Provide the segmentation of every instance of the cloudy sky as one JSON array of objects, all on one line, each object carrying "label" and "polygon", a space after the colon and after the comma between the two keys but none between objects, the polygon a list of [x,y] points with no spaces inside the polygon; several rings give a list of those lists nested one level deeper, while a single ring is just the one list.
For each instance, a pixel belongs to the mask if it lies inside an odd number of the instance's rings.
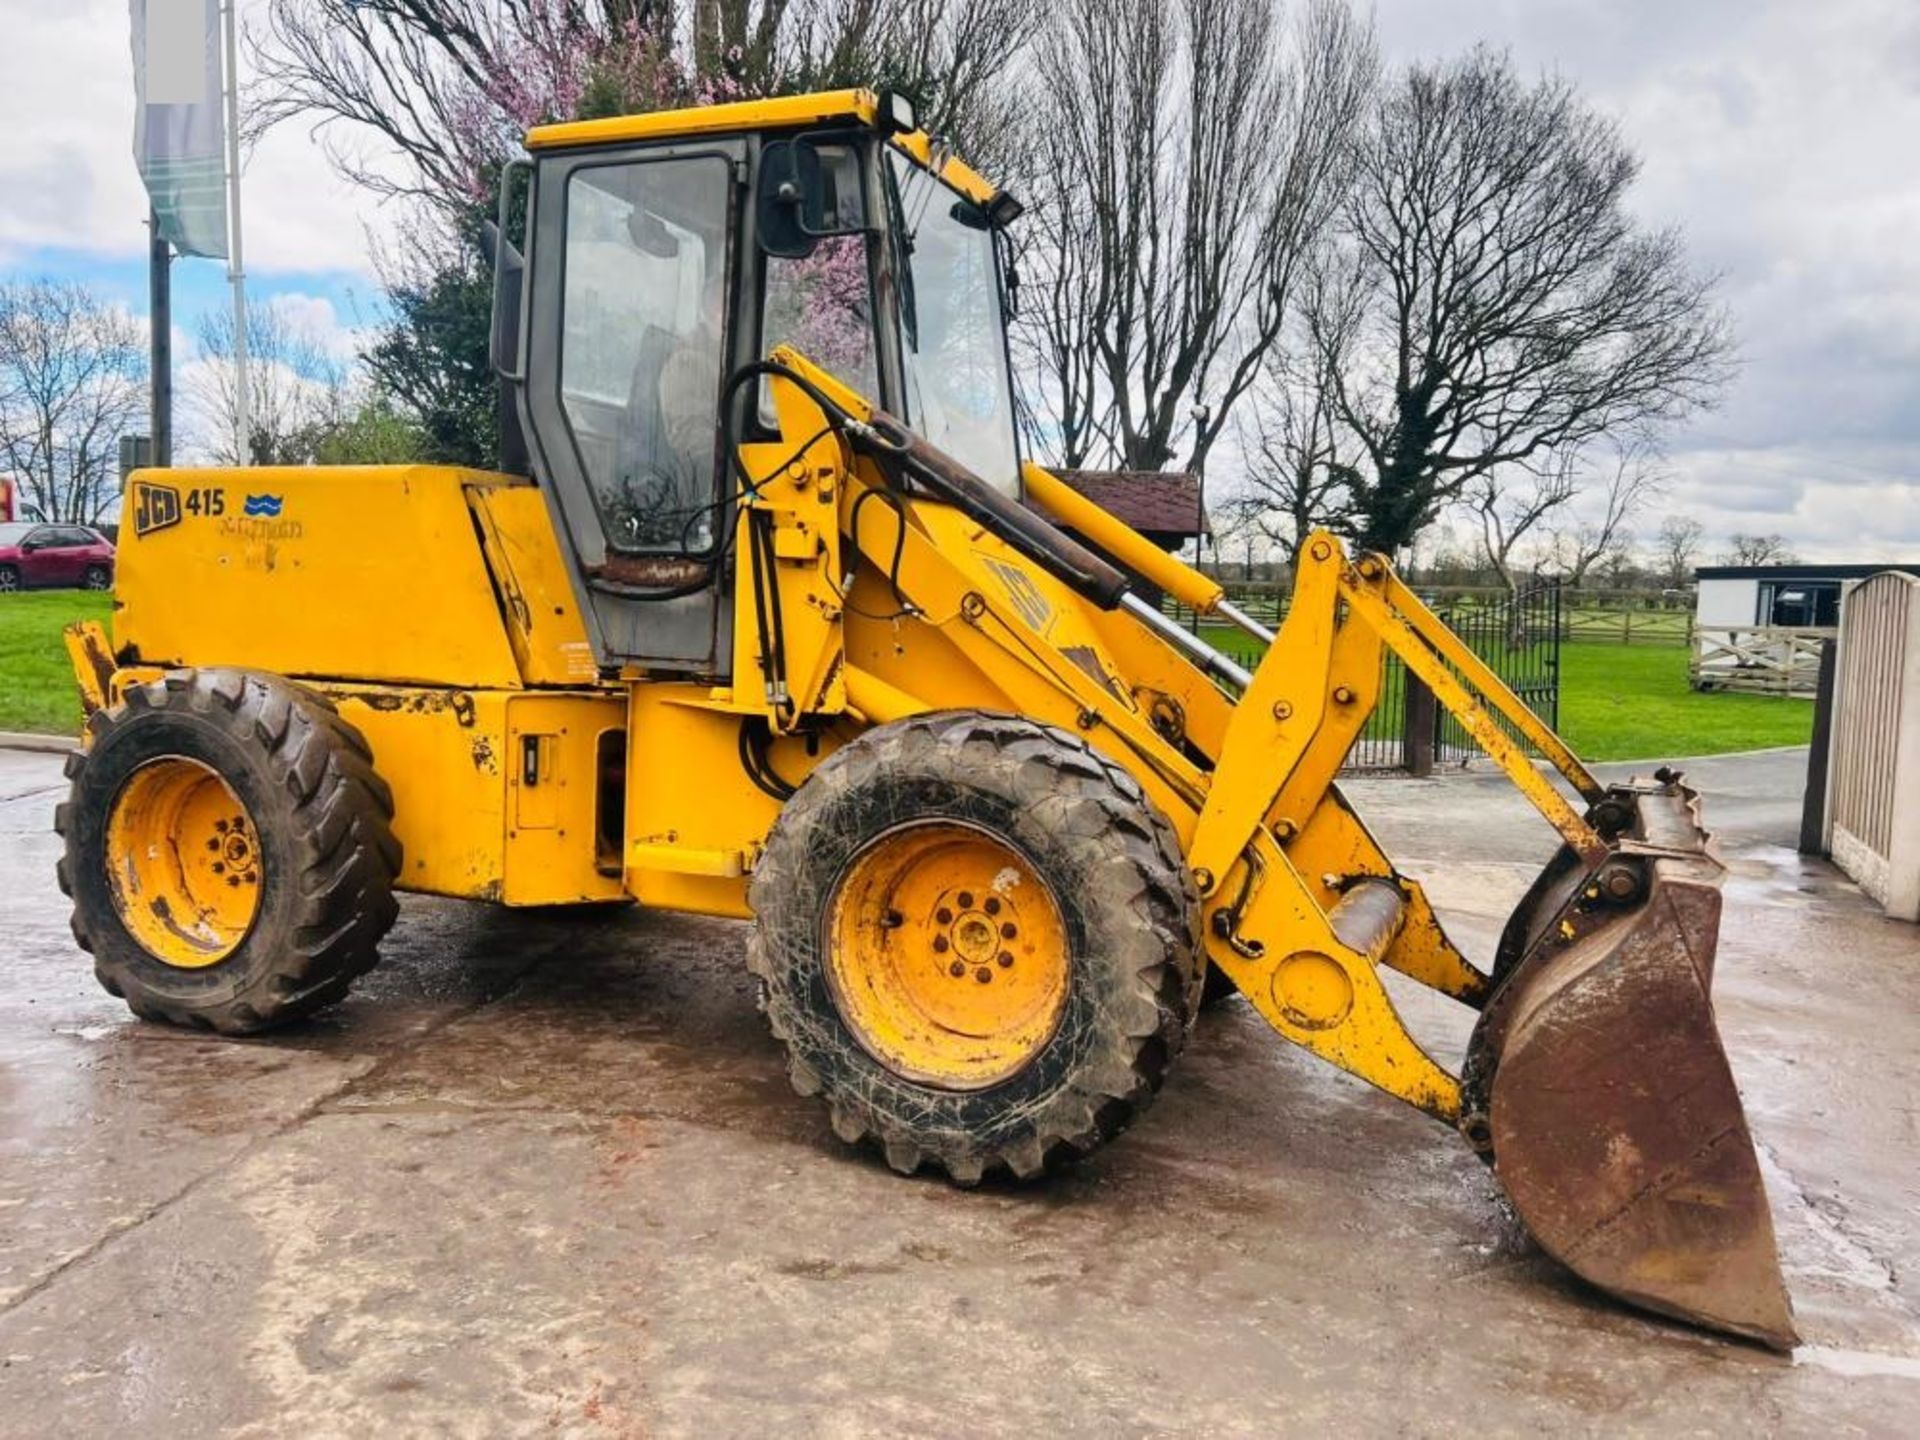
[{"label": "cloudy sky", "polygon": [[[1382,46],[1393,60],[1449,53],[1478,39],[1509,48],[1525,72],[1557,68],[1619,119],[1646,162],[1635,202],[1649,223],[1681,225],[1701,266],[1717,272],[1741,342],[1742,368],[1722,407],[1674,438],[1671,507],[1700,517],[1716,544],[1731,531],[1781,532],[1806,557],[1920,560],[1920,5],[1910,0],[1378,0]],[[11,61],[0,94],[0,272],[84,278],[144,312],[144,200],[130,155],[132,98],[126,0],[0,0]],[[246,162],[246,245],[253,294],[298,311],[344,354],[379,311],[367,240],[389,217],[334,175],[315,141],[290,128],[266,139]],[[224,302],[219,265],[191,260],[177,266],[176,306],[185,329],[199,310]],[[257,20],[266,0],[241,0],[243,16]]]}]

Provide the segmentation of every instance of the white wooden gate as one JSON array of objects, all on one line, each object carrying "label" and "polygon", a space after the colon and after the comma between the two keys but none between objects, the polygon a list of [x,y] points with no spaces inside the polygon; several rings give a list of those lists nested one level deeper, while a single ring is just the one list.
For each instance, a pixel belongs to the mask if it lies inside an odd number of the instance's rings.
[{"label": "white wooden gate", "polygon": [[1821,653],[1825,642],[1836,633],[1831,629],[1760,626],[1698,627],[1693,631],[1693,653],[1690,665],[1690,683],[1696,691],[1722,690],[1812,696],[1817,692]]},{"label": "white wooden gate", "polygon": [[1920,921],[1920,578],[1891,572],[1869,578],[1847,595],[1843,610],[1836,673],[1828,781],[1826,847],[1836,863],[1895,918]]}]

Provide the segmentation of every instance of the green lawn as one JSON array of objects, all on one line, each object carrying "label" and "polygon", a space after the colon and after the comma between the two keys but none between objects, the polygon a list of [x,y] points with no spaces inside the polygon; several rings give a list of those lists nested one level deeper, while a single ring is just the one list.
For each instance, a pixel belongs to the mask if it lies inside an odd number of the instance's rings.
[{"label": "green lawn", "polygon": [[[1691,756],[1808,743],[1815,706],[1807,699],[1691,690],[1688,681],[1689,648],[1684,644],[1642,644],[1638,628],[1632,644],[1571,641],[1563,644],[1559,729],[1578,755],[1594,761]],[[1203,624],[1201,633],[1209,642],[1250,666],[1257,665],[1261,648],[1231,627]],[[1376,715],[1367,732],[1384,734],[1393,727],[1388,716]]]},{"label": "green lawn", "polygon": [[[1560,729],[1577,753],[1594,761],[1689,756],[1808,742],[1814,708],[1808,700],[1729,693],[1696,693],[1688,687],[1688,649],[1677,645],[1575,643],[1563,645]],[[80,723],[77,695],[61,638],[62,627],[77,619],[107,620],[111,604],[109,596],[76,591],[48,591],[0,596],[0,729],[73,734]],[[1258,650],[1235,631],[1209,625],[1202,628],[1206,639],[1253,665]]]},{"label": "green lawn", "polygon": [[111,610],[111,596],[104,593],[63,590],[0,594],[0,730],[77,734],[81,721],[77,689],[61,636],[62,628],[76,620],[91,619],[106,622]]},{"label": "green lawn", "polygon": [[1809,743],[1815,707],[1810,699],[1722,692],[1697,693],[1688,686],[1689,650],[1681,646],[1580,644],[1563,645],[1560,729],[1575,752],[1594,761],[1688,756]]}]

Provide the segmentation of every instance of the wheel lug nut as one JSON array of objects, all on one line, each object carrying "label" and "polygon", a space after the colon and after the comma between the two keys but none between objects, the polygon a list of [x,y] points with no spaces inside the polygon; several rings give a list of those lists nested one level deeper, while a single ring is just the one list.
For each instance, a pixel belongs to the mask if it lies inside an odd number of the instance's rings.
[{"label": "wheel lug nut", "polygon": [[211,852],[218,852],[220,846],[217,839],[210,838],[206,843],[206,849]]},{"label": "wheel lug nut", "polygon": [[937,910],[935,918],[937,923],[944,925],[951,924],[953,919],[953,914],[951,910],[945,907],[942,907]]},{"label": "wheel lug nut", "polygon": [[997,915],[1002,907],[998,897],[988,897],[984,903],[984,910],[990,915]]},{"label": "wheel lug nut", "polygon": [[258,872],[249,870],[244,878],[249,885],[257,884],[259,880]]},{"label": "wheel lug nut", "polygon": [[224,819],[216,819],[214,823],[214,828],[219,834],[226,834],[230,827],[228,822]]},{"label": "wheel lug nut", "polygon": [[236,874],[231,874],[227,876],[227,883],[231,886],[238,887],[240,883],[240,877]]},{"label": "wheel lug nut", "polygon": [[933,938],[932,947],[936,953],[943,953],[950,947],[945,936],[937,936]]},{"label": "wheel lug nut", "polygon": [[975,977],[978,982],[983,984],[990,983],[992,976],[991,970],[987,966],[982,966],[975,970]]},{"label": "wheel lug nut", "polygon": [[884,918],[883,924],[885,928],[898,928],[904,924],[904,916],[898,910],[889,910]]},{"label": "wheel lug nut", "polygon": [[966,965],[961,961],[956,959],[949,965],[949,974],[956,978],[962,977],[966,972]]},{"label": "wheel lug nut", "polygon": [[216,874],[221,874],[225,873],[225,866],[223,862],[219,861],[214,861],[211,866],[212,872]]},{"label": "wheel lug nut", "polygon": [[1017,936],[1017,928],[1011,921],[1004,923],[1001,927],[1001,934],[1003,938],[1011,940]]},{"label": "wheel lug nut", "polygon": [[973,895],[969,892],[961,892],[957,897],[958,903],[962,909],[968,909],[973,907]]},{"label": "wheel lug nut", "polygon": [[1002,969],[1011,968],[1014,963],[1014,957],[1012,953],[1007,951],[1001,951],[997,958],[997,962]]}]

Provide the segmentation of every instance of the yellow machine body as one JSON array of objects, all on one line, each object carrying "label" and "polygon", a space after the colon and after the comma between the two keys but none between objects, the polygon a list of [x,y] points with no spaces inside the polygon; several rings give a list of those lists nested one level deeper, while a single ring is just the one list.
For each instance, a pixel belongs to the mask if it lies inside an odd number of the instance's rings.
[{"label": "yellow machine body", "polygon": [[[759,760],[784,786],[799,787],[833,751],[875,726],[953,709],[1014,713],[1078,734],[1128,772],[1174,830],[1198,899],[1207,957],[1282,1036],[1486,1144],[1489,1125],[1525,1128],[1523,1105],[1439,1064],[1408,1031],[1381,976],[1391,969],[1479,1010],[1535,949],[1573,946],[1552,983],[1531,986],[1533,1009],[1500,1019],[1551,1061],[1556,1036],[1539,1018],[1569,967],[1599,965],[1619,949],[1619,925],[1580,950],[1584,911],[1620,862],[1683,865],[1672,884],[1701,884],[1713,868],[1697,826],[1658,843],[1636,822],[1602,814],[1688,805],[1676,782],[1641,798],[1608,791],[1375,556],[1350,557],[1331,534],[1302,546],[1288,621],[1236,697],[1142,609],[1097,605],[964,506],[890,488],[828,410],[885,428],[869,401],[793,351],[774,351],[778,440],[743,444],[733,521],[740,557],[763,526],[773,568],[764,587],[744,561],[730,568],[731,664],[707,677],[596,662],[577,574],[542,490],[527,479],[434,466],[140,471],[128,481],[112,637],[82,628],[70,641],[88,708],[112,707],[129,688],[181,667],[229,667],[281,676],[325,695],[363,736],[392,795],[402,889],[526,905],[630,899],[655,907],[746,918],[749,882],[783,806],[742,764],[747,725],[767,737]],[[1477,969],[1449,942],[1417,882],[1399,874],[1338,790],[1335,779],[1374,706],[1388,649],[1429,686],[1564,837],[1566,850],[1503,968]],[[549,128],[528,137],[535,153],[686,133],[719,135],[822,121],[874,124],[873,97],[849,93]],[[1222,612],[1222,590],[1047,474],[1027,467],[1026,506],[1203,615]],[[1597,1259],[1583,1268],[1632,1298],[1779,1343],[1790,1331],[1783,1303],[1716,1310],[1669,1276],[1618,1277]],[[992,187],[912,134],[895,143],[965,193],[991,198]],[[1559,1253],[1581,1269],[1607,1219],[1569,1216]],[[763,604],[779,607],[785,650],[777,694],[756,625]],[[948,1061],[904,1031],[887,1039],[921,1069]],[[993,1060],[972,1053],[952,1059],[957,1075],[997,1076]],[[1577,800],[1535,768],[1526,750],[1546,756]],[[1656,1225],[1641,1249],[1672,1242]]]}]

